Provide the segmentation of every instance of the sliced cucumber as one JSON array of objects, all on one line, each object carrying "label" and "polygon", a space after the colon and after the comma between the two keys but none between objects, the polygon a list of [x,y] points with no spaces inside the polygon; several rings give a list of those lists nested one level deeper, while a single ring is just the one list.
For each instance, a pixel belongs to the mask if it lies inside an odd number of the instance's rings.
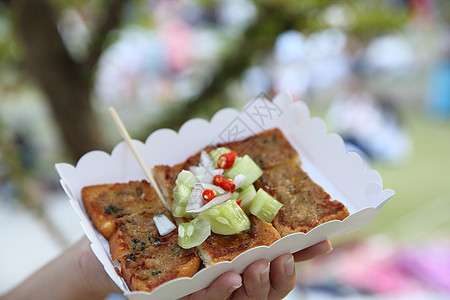
[{"label": "sliced cucumber", "polygon": [[244,189],[249,186],[259,178],[263,173],[263,172],[260,168],[248,155],[245,155],[241,158],[237,159],[232,168],[224,172],[225,177],[230,178],[235,178],[237,175],[242,174],[246,176],[245,183],[240,187]]},{"label": "sliced cucumber", "polygon": [[244,189],[240,192],[240,198],[242,198],[241,206],[247,214],[248,213],[253,200],[256,195],[256,190],[254,186],[252,185],[250,185]]},{"label": "sliced cucumber", "polygon": [[209,219],[198,217],[193,220],[187,223],[181,223],[178,227],[178,245],[183,248],[187,249],[198,246],[204,242],[208,237],[211,233],[211,229]]},{"label": "sliced cucumber", "polygon": [[201,213],[200,216],[210,220],[211,231],[218,234],[226,235],[230,235],[246,230],[250,228],[250,222],[247,216],[244,212],[239,206],[236,202],[236,200],[229,200],[221,204],[217,205]]},{"label": "sliced cucumber", "polygon": [[187,213],[186,212],[186,207],[188,203],[193,188],[183,184],[182,184],[175,186],[173,193],[173,198],[174,200],[172,204],[172,214],[176,217],[191,217],[191,214]]},{"label": "sliced cucumber", "polygon": [[262,189],[259,189],[256,194],[254,198],[250,207],[250,212],[254,215],[263,220],[270,223],[276,215],[282,206],[282,204]]},{"label": "sliced cucumber", "polygon": [[240,198],[241,197],[239,192],[236,191],[232,193],[230,199],[232,199],[239,200]]},{"label": "sliced cucumber", "polygon": [[223,147],[219,147],[211,151],[209,154],[211,158],[215,164],[215,168],[217,166],[217,162],[219,157],[223,154],[225,154],[230,152],[232,151],[227,148]]},{"label": "sliced cucumber", "polygon": [[199,181],[195,175],[191,172],[187,170],[182,170],[178,175],[176,181],[176,185],[186,185],[192,187],[193,187],[193,184],[199,182]]}]

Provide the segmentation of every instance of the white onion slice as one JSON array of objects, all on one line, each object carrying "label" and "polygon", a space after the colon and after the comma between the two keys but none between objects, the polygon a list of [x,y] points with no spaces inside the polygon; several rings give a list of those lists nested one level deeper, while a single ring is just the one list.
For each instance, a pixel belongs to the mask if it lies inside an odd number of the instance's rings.
[{"label": "white onion slice", "polygon": [[246,179],[246,175],[240,174],[239,174],[234,178],[233,183],[235,184],[235,188],[237,189],[243,185]]},{"label": "white onion slice", "polygon": [[193,186],[195,190],[195,188],[199,189],[203,189],[203,187],[201,183],[194,183]]},{"label": "white onion slice", "polygon": [[199,176],[203,176],[205,172],[205,169],[203,167],[199,166],[192,166],[188,169],[198,178]]},{"label": "white onion slice", "polygon": [[206,202],[203,198],[202,196],[204,191],[204,189],[201,184],[197,183],[193,184],[194,188],[192,191],[186,207],[186,211],[190,210],[194,210],[202,207]]},{"label": "white onion slice", "polygon": [[205,182],[211,184],[213,181],[215,175],[222,175],[224,171],[223,169],[209,169],[202,166],[191,166],[189,170],[202,182]]},{"label": "white onion slice", "polygon": [[209,155],[204,151],[202,151],[201,154],[200,158],[200,162],[198,166],[192,166],[191,165],[190,170],[201,182],[212,183],[214,176],[218,174],[220,175],[224,172],[222,171],[218,171],[222,169],[215,169],[214,164],[214,163]]},{"label": "white onion slice", "polygon": [[205,151],[202,151],[200,157],[200,166],[201,166],[207,170],[211,170],[215,169],[213,160],[211,158]]},{"label": "white onion slice", "polygon": [[161,236],[164,236],[168,234],[173,231],[176,227],[167,217],[166,215],[162,214],[158,214],[154,216],[153,219],[158,231]]},{"label": "white onion slice", "polygon": [[198,213],[206,210],[214,206],[224,202],[231,198],[231,194],[232,193],[228,192],[227,193],[217,196],[200,208],[188,211],[187,209],[186,212],[191,213]]},{"label": "white onion slice", "polygon": [[202,166],[192,166],[191,165],[190,170],[200,181],[204,181],[204,178],[208,171]]}]

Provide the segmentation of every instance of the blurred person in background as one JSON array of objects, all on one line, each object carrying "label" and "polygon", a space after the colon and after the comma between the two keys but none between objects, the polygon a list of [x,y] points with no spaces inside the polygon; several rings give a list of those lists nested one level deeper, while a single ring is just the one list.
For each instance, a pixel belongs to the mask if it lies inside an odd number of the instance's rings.
[{"label": "blurred person in background", "polygon": [[391,100],[387,98],[377,97],[362,88],[360,81],[356,75],[348,79],[347,89],[335,98],[332,102],[327,113],[327,120],[333,129],[342,136],[348,150],[353,150],[370,160],[373,160],[396,164],[403,162],[410,157],[412,149],[412,142],[408,133],[401,123],[399,113]]}]

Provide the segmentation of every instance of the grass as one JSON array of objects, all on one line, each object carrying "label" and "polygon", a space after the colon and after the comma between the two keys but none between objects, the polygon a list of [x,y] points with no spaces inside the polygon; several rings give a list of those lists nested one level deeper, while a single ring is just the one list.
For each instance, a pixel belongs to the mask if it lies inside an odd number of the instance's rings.
[{"label": "grass", "polygon": [[434,120],[429,116],[419,112],[410,111],[405,113],[405,125],[412,135],[414,146],[414,155],[410,161],[403,166],[396,167],[382,166],[374,166],[382,175],[384,182],[384,186],[395,190],[396,194],[375,220],[365,230],[375,233],[382,232],[388,233],[399,239],[405,239],[409,241],[416,241],[437,235],[445,235],[450,233],[450,120]]},{"label": "grass", "polygon": [[[450,119],[444,120],[437,120],[423,112],[415,110],[404,110],[402,114],[404,125],[411,135],[414,146],[414,153],[410,160],[400,166],[373,163],[371,167],[378,171],[383,178],[384,188],[391,188],[397,193],[386,205],[370,224],[336,239],[335,244],[344,243],[371,235],[386,234],[400,241],[410,243],[418,243],[438,237],[450,235]],[[313,108],[313,115],[322,115],[316,114]]]}]

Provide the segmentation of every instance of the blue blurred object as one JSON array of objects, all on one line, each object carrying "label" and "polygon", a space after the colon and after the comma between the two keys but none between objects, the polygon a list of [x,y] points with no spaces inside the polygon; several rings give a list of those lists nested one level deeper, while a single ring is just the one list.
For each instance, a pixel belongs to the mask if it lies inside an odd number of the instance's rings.
[{"label": "blue blurred object", "polygon": [[125,295],[115,294],[110,294],[107,298],[106,300],[127,300],[127,297],[123,296]]},{"label": "blue blurred object", "polygon": [[450,117],[450,61],[447,61],[437,66],[432,72],[429,91],[429,101],[428,105],[431,112],[434,116],[441,118],[445,118]]}]

